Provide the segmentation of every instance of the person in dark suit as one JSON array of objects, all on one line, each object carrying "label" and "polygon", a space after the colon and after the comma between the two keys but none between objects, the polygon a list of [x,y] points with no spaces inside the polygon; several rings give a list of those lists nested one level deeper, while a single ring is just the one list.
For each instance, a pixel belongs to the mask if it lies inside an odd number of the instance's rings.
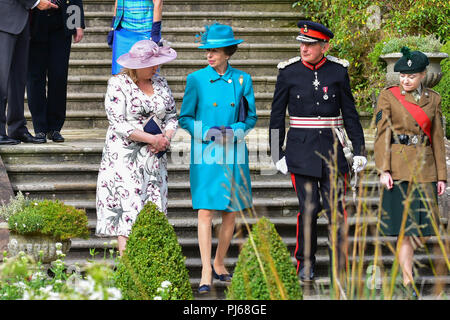
[{"label": "person in dark suit", "polygon": [[[362,171],[367,162],[364,153],[364,135],[351,91],[347,70],[348,61],[325,55],[329,47],[329,41],[334,35],[330,30],[321,24],[309,21],[298,21],[300,32],[297,38],[300,42],[300,56],[278,64],[279,72],[275,88],[270,119],[270,143],[272,158],[278,170],[285,174],[291,172],[291,179],[299,200],[299,210],[297,224],[297,246],[295,252],[297,262],[297,272],[302,280],[311,281],[314,277],[315,255],[317,247],[317,217],[323,208],[332,227],[332,212],[337,212],[336,224],[340,227],[337,233],[338,239],[332,245],[337,246],[336,265],[341,267],[345,261],[345,250],[342,239],[346,215],[342,202],[342,198],[345,185],[345,176],[349,171],[349,164],[344,153],[343,146],[338,137],[344,128],[352,143],[354,152],[353,165],[355,172]],[[288,107],[290,118],[290,128],[287,134],[286,150],[282,149],[285,138],[285,115]],[[337,158],[337,175],[330,169],[329,163],[334,161],[334,157]],[[337,195],[337,207],[333,206],[333,194]],[[330,249],[330,262],[333,262],[332,250]],[[336,180],[330,181],[333,176]]]},{"label": "person in dark suit", "polygon": [[[40,10],[45,10],[51,8],[56,8],[58,6],[46,0],[2,0],[0,3],[0,11],[2,14],[0,21],[0,145],[11,144],[17,144],[21,142],[34,143],[41,143],[46,141],[32,136],[26,127],[26,120],[24,116],[24,98],[28,61],[29,39],[29,10],[33,8]],[[8,136],[6,133],[6,127],[8,127]]]},{"label": "person in dark suit", "polygon": [[55,142],[63,142],[64,139],[60,132],[65,121],[66,113],[67,82],[69,59],[72,40],[76,43],[83,39],[84,19],[84,13],[82,0],[54,0],[59,5],[58,9],[52,9],[44,11],[32,10],[31,17],[31,32],[30,53],[27,82],[28,105],[31,113],[36,137],[53,140]]}]

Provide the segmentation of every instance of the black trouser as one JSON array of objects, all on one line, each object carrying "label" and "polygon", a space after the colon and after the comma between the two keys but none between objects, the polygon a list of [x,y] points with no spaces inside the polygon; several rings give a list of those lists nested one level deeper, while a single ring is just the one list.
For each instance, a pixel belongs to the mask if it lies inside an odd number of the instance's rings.
[{"label": "black trouser", "polygon": [[19,35],[14,35],[6,32],[0,31],[0,120],[0,135],[6,135],[6,124],[8,127],[8,135],[14,137],[22,134],[28,131],[26,127],[26,121],[24,115],[24,99],[28,59],[29,37],[29,23],[28,21],[23,31]]},{"label": "black trouser", "polygon": [[[46,18],[39,32],[48,32],[44,38],[41,34],[38,41],[32,40],[30,44],[30,52],[27,87],[28,104],[32,117],[35,133],[41,132],[46,133],[50,131],[60,131],[63,126],[66,115],[66,105],[67,87],[68,67],[71,43],[71,36],[66,34],[63,26],[61,13],[46,16]],[[47,91],[46,95],[46,81],[48,78]]]},{"label": "black trouser", "polygon": [[[325,163],[322,167],[322,177],[320,178],[296,174],[291,174],[291,178],[299,201],[299,211],[297,219],[297,244],[294,255],[297,261],[297,274],[309,262],[311,267],[314,269],[316,259],[315,255],[317,251],[317,220],[320,212],[324,209],[329,221],[328,232],[328,236],[329,244],[328,248],[330,259],[330,272],[332,265],[333,259],[331,243],[332,243],[332,226],[331,222],[336,221],[337,227],[335,247],[337,253],[337,262],[340,270],[345,266],[347,257],[345,236],[346,228],[346,213],[343,207],[343,202],[342,198],[345,194],[346,178],[339,175],[337,182],[330,183],[329,171]],[[337,198],[337,211],[330,203],[330,190],[332,190],[333,198]],[[333,215],[335,216],[333,221]]]}]

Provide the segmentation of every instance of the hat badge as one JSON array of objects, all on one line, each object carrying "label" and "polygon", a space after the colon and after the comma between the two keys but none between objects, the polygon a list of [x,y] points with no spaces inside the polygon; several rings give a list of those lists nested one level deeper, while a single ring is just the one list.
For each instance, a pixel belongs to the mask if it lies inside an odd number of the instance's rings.
[{"label": "hat badge", "polygon": [[411,67],[412,65],[412,61],[409,59],[407,62],[408,67]]},{"label": "hat badge", "polygon": [[308,28],[306,24],[304,26],[304,31],[303,29],[304,33],[308,33]]}]

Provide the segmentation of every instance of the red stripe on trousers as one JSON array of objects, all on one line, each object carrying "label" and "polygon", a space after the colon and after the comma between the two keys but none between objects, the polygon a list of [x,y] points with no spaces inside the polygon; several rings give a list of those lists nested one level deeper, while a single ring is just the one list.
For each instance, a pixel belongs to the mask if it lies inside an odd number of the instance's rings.
[{"label": "red stripe on trousers", "polygon": [[[298,251],[299,243],[298,237],[299,233],[299,218],[301,214],[299,210],[297,217],[296,236],[296,247],[294,252],[294,256],[296,259],[296,255]],[[291,175],[291,180],[294,187],[295,192],[297,192],[296,188],[295,177],[295,176],[292,172]],[[296,271],[298,275],[300,263],[297,259],[297,266]]]}]

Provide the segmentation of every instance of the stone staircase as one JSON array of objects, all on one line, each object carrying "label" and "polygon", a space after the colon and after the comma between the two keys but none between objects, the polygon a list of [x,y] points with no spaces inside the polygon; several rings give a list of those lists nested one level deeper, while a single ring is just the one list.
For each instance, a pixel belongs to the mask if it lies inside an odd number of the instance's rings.
[{"label": "stone staircase", "polygon": [[[163,66],[161,72],[167,79],[176,99],[177,109],[180,109],[187,74],[205,66],[206,62],[203,51],[197,49],[195,35],[204,31],[203,26],[214,21],[231,24],[237,37],[245,40],[231,61],[232,66],[251,73],[254,85],[258,118],[257,128],[247,137],[249,149],[252,184],[254,199],[254,214],[246,217],[250,225],[256,222],[257,217],[268,216],[275,226],[292,254],[296,245],[296,219],[298,202],[289,177],[275,172],[269,156],[267,128],[279,61],[298,55],[298,43],[294,40],[297,33],[296,23],[303,15],[291,9],[292,0],[234,0],[222,1],[200,0],[164,0],[162,35],[178,53],[178,59]],[[72,46],[69,74],[67,117],[62,133],[67,142],[57,144],[50,142],[43,145],[21,145],[0,147],[0,153],[15,192],[20,190],[33,198],[57,198],[86,211],[93,234],[88,240],[73,239],[71,249],[66,259],[67,264],[83,263],[91,257],[90,248],[98,253],[93,259],[103,259],[106,252],[106,259],[113,264],[107,252],[112,246],[109,238],[98,238],[93,235],[96,222],[95,201],[96,180],[107,126],[103,103],[107,80],[110,76],[111,52],[105,41],[112,14],[113,0],[85,0],[86,24],[85,36],[82,42]],[[197,224],[196,213],[191,206],[189,187],[189,136],[181,128],[174,139],[169,157],[169,205],[168,218],[174,227],[185,255],[195,295],[199,282],[201,266],[197,241]],[[328,263],[326,218],[320,217],[317,262],[317,278],[314,297],[326,296],[329,283],[327,267]],[[450,285],[449,274],[438,277],[431,276],[429,258],[423,250],[416,253],[416,262],[422,265],[418,284],[423,285],[424,293],[430,295],[435,282],[442,281]],[[374,165],[370,155],[363,186],[367,193],[364,198],[367,207],[375,212],[378,206],[378,191],[374,173]],[[376,226],[376,219],[371,217],[358,221],[354,214],[356,209],[349,194],[347,199],[349,218],[350,250],[363,240],[353,238],[355,226],[364,224],[371,230]],[[246,237],[245,227],[240,217],[226,262],[231,271],[236,262],[239,250]],[[373,259],[376,239],[368,230],[364,257],[357,257],[355,262],[362,258],[366,267]],[[366,129],[367,147],[370,153],[373,149],[373,133],[370,127],[370,117],[361,113],[361,119]],[[225,285],[215,281],[212,294],[206,298],[224,299]],[[381,259],[387,269],[392,265],[393,256],[384,244]],[[395,246],[395,238],[382,238],[383,243],[390,243]],[[433,253],[433,262],[442,262],[441,255]],[[218,229],[221,219],[214,219],[214,231]],[[174,165],[174,158],[183,160],[182,165]],[[33,127],[28,113],[27,113],[29,129]],[[218,240],[213,240],[214,251]],[[434,237],[429,243],[437,243]]]}]

